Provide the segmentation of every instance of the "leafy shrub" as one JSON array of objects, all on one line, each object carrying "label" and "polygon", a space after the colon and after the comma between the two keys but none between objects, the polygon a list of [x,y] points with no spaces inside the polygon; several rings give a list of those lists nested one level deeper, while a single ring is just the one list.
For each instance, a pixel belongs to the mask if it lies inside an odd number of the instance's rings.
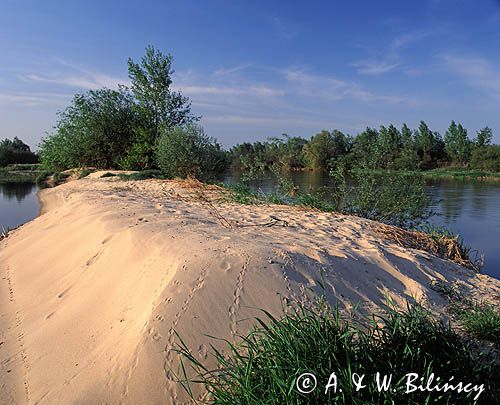
[{"label": "leafy shrub", "polygon": [[162,170],[163,174],[168,177],[179,177],[184,178],[188,176],[193,176],[201,180],[207,180],[216,178],[226,169],[226,157],[224,152],[216,141],[206,135],[201,126],[192,124],[184,127],[175,127],[164,132],[160,137],[157,149],[156,159],[158,167]]},{"label": "leafy shrub", "polygon": [[472,168],[486,171],[491,172],[500,172],[500,145],[488,145],[482,147],[476,148],[473,152],[471,158],[471,164],[470,164]]},{"label": "leafy shrub", "polygon": [[71,105],[59,114],[59,120],[56,126],[56,132],[48,137],[42,140],[40,147],[40,156],[43,167],[48,170],[57,171],[75,167],[89,166],[99,168],[107,168],[118,167],[135,141],[135,129],[140,125],[141,117],[137,112],[132,97],[124,90],[117,91],[106,89],[101,89],[75,95]]},{"label": "leafy shrub", "polygon": [[[340,168],[330,170],[330,175],[334,181],[335,185],[329,199],[335,202],[335,210],[346,213],[398,226],[409,227],[421,223],[431,215],[428,196],[425,192],[425,185],[423,176],[420,172],[408,171],[375,171],[368,169],[357,169],[346,173]],[[348,175],[352,176],[348,182]]]}]

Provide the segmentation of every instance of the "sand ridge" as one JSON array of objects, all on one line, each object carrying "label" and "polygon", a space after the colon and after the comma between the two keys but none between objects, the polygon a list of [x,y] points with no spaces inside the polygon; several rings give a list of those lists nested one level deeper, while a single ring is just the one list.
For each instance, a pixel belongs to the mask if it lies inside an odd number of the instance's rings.
[{"label": "sand ridge", "polygon": [[[0,394],[5,403],[179,403],[187,400],[173,373],[179,364],[173,350],[177,331],[197,356],[210,364],[209,345],[215,343],[208,335],[235,341],[250,328],[254,317],[262,315],[261,308],[279,316],[285,302],[306,302],[315,294],[325,294],[330,302],[347,311],[359,303],[367,312],[384,306],[386,295],[402,304],[413,297],[425,300],[438,311],[445,305],[445,300],[429,287],[431,280],[438,279],[457,284],[464,292],[494,300],[500,297],[500,282],[423,252],[404,248],[379,237],[373,230],[374,223],[360,218],[277,205],[247,206],[230,203],[219,189],[202,187],[190,182],[153,180],[123,181],[113,177],[99,178],[102,173],[95,173],[87,178],[42,191],[43,214],[15,231],[0,243]],[[287,222],[268,226],[273,216]],[[319,281],[322,276],[325,283],[325,290]]]}]

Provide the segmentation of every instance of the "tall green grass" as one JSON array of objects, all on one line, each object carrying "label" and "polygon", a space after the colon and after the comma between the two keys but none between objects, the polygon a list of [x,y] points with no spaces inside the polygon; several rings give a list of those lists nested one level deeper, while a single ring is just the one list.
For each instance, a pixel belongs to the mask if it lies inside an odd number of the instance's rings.
[{"label": "tall green grass", "polygon": [[[472,342],[466,340],[453,331],[449,326],[437,321],[419,305],[409,305],[405,311],[389,309],[387,315],[361,326],[346,319],[336,310],[330,309],[319,311],[302,308],[292,313],[285,314],[279,319],[266,312],[264,319],[257,319],[258,325],[252,332],[242,338],[241,345],[228,342],[224,353],[211,347],[219,366],[215,369],[207,369],[180,339],[178,350],[183,360],[181,382],[188,393],[192,393],[193,384],[203,384],[209,392],[208,402],[218,404],[321,404],[325,403],[354,404],[464,404],[478,403],[491,404],[500,402],[500,367],[488,356],[478,352]],[[426,381],[434,373],[434,386],[438,376],[441,384],[453,377],[452,383],[461,382],[483,385],[484,391],[475,402],[473,398],[479,393],[423,391],[406,392],[406,373],[416,373]],[[307,395],[297,390],[297,378],[306,371],[315,375],[318,384],[315,390]],[[388,391],[379,390],[374,380],[377,372],[386,375],[393,374],[391,387]],[[332,372],[336,373],[338,386],[335,393],[332,387],[325,394],[325,388]],[[364,375],[363,388],[358,391],[352,380],[353,373]],[[188,378],[189,373],[194,373],[194,377]]]}]

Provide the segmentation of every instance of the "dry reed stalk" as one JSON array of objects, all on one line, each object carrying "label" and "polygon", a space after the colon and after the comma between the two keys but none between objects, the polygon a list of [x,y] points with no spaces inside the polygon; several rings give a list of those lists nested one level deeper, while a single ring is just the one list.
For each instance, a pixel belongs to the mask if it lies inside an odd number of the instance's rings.
[{"label": "dry reed stalk", "polygon": [[448,260],[478,272],[482,265],[482,257],[477,260],[473,260],[470,256],[470,252],[463,248],[459,241],[458,236],[441,236],[435,238],[424,232],[418,231],[409,231],[391,225],[379,224],[375,231],[384,237],[397,243],[397,244],[406,248],[411,248],[425,251],[434,255]]}]

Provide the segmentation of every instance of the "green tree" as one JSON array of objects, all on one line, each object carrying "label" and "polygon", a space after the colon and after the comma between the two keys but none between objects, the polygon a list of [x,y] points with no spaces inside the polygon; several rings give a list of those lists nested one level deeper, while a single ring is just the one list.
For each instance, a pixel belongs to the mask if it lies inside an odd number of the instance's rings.
[{"label": "green tree", "polygon": [[401,134],[395,126],[391,124],[388,128],[381,126],[375,147],[376,163],[377,167],[386,168],[394,168],[394,163],[402,145]]},{"label": "green tree", "polygon": [[73,167],[93,166],[99,168],[120,168],[122,161],[127,155],[135,140],[135,130],[141,123],[141,118],[134,107],[134,101],[130,94],[123,89],[118,91],[107,89],[101,89],[75,95],[73,102],[60,114],[55,133],[42,140],[40,147],[40,156],[42,164],[47,170],[61,170]]},{"label": "green tree", "polygon": [[217,178],[225,169],[227,165],[226,155],[218,143],[214,139],[207,136],[201,126],[193,124],[189,124],[184,127],[177,126],[166,130],[160,135],[156,152],[156,161],[158,166],[167,177],[181,177],[194,176],[199,179],[206,180]]},{"label": "green tree", "polygon": [[492,129],[487,126],[478,131],[476,137],[474,141],[475,146],[480,148],[481,147],[486,146],[491,144],[492,138]]},{"label": "green tree", "polygon": [[444,143],[439,133],[431,131],[424,121],[420,121],[419,127],[415,134],[415,142],[420,161],[420,167],[423,169],[428,169],[436,167],[438,160],[444,157]]},{"label": "green tree", "polygon": [[365,131],[357,135],[353,142],[352,153],[353,166],[356,166],[368,168],[373,168],[377,167],[379,156],[377,149],[379,134],[376,129],[367,127]]},{"label": "green tree", "polygon": [[269,139],[269,147],[272,148],[275,156],[270,156],[273,161],[273,164],[278,164],[282,168],[287,169],[302,168],[306,166],[305,157],[303,151],[304,146],[308,143],[306,139],[299,137],[290,137],[288,134],[284,133],[279,137],[274,137]]},{"label": "green tree", "polygon": [[138,64],[130,57],[128,61],[128,73],[132,84],[131,90],[137,102],[138,107],[145,118],[143,127],[138,132],[136,142],[140,145],[135,145],[134,149],[146,154],[147,164],[151,164],[154,154],[154,147],[161,133],[173,127],[186,125],[198,121],[199,117],[192,115],[190,100],[179,92],[172,90],[172,75],[174,71],[172,67],[173,58],[171,54],[164,55],[161,51],[155,50],[154,46],[147,46],[145,55]]},{"label": "green tree", "polygon": [[333,160],[347,153],[348,147],[348,139],[342,132],[335,130],[331,132],[324,130],[313,136],[309,142],[303,147],[304,155],[310,167],[315,170],[326,170],[333,159]]},{"label": "green tree", "polygon": [[445,143],[445,150],[448,155],[454,164],[464,165],[468,163],[470,155],[470,141],[468,140],[467,133],[466,129],[460,124],[457,125],[454,121],[452,121],[445,135],[444,141]]},{"label": "green tree", "polygon": [[37,157],[32,151],[31,153],[30,147],[18,138],[14,136],[13,140],[7,139],[0,141],[0,167],[5,166],[9,164],[24,163],[37,163]]},{"label": "green tree", "polygon": [[500,145],[487,145],[481,147],[475,148],[472,153],[471,160],[471,168],[477,169],[489,172],[500,172]]},{"label": "green tree", "polygon": [[395,159],[395,168],[397,169],[414,170],[418,168],[419,163],[419,159],[415,142],[412,131],[405,122],[402,127],[401,132],[401,148],[399,156]]}]

